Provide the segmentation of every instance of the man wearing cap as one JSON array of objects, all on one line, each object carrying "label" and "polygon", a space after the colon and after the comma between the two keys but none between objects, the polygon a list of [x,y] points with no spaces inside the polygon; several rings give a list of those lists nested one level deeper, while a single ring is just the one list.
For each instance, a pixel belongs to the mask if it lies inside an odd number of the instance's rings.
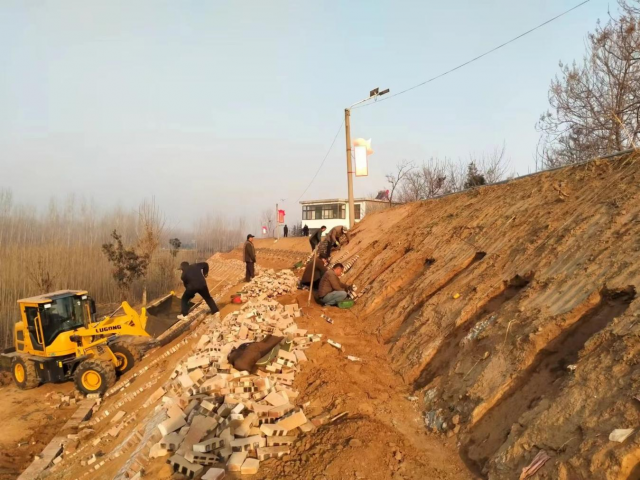
[{"label": "man wearing cap", "polygon": [[327,236],[328,237],[331,248],[338,247],[336,248],[341,249],[340,240],[343,234],[346,238],[348,244],[350,240],[350,234],[344,227],[340,225],[335,227],[330,230]]},{"label": "man wearing cap", "polygon": [[192,264],[191,265],[187,262],[182,262],[179,269],[182,271],[181,279],[185,287],[185,291],[182,296],[181,303],[181,315],[177,316],[180,319],[184,318],[189,312],[189,301],[198,293],[207,304],[212,314],[216,314],[219,310],[209,291],[206,281],[209,269],[208,263],[204,262]]},{"label": "man wearing cap", "polygon": [[250,282],[255,276],[255,270],[256,254],[255,247],[253,243],[254,235],[249,234],[245,243],[244,248],[244,260],[246,264],[246,269],[245,282]]}]

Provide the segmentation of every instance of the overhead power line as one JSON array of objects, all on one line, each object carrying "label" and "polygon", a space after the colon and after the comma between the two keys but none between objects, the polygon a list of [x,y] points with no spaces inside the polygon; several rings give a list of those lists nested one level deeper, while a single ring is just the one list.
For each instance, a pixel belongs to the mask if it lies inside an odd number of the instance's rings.
[{"label": "overhead power line", "polygon": [[[353,110],[365,107],[386,101],[420,87],[425,85],[456,71],[522,38],[577,9],[590,2],[592,0],[586,0],[581,3],[559,14],[505,42],[455,67],[413,86],[391,95],[380,99],[375,102],[361,105],[353,107]],[[342,129],[344,122],[342,122],[335,135],[332,142],[319,167],[312,179],[303,192],[298,201],[304,196],[317,177],[334,145],[339,134]]]},{"label": "overhead power line", "polygon": [[381,102],[386,101],[432,82],[466,66],[518,40],[527,35],[560,18],[590,2],[592,0],[586,0],[581,3],[540,24],[521,34],[485,52],[453,68],[422,82],[406,89],[381,99],[375,102],[361,105],[353,108],[356,109],[361,108],[376,104]]},{"label": "overhead power line", "polygon": [[344,124],[344,121],[342,121],[334,137],[332,142],[321,163],[315,174],[303,192],[298,199],[298,203],[305,194],[316,178],[333,148],[338,136],[340,133]]}]

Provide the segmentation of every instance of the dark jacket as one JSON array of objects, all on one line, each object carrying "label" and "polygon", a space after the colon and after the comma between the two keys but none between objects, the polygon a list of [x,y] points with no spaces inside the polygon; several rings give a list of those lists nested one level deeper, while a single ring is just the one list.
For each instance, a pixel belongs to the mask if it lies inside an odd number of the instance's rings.
[{"label": "dark jacket", "polygon": [[[323,264],[322,260],[318,256],[315,263],[315,272],[313,276],[313,281],[315,282],[320,280],[327,271],[327,267]],[[307,264],[301,279],[301,283],[306,284],[311,284],[311,276],[312,276],[314,260],[313,261],[313,257]]]},{"label": "dark jacket", "polygon": [[303,235],[308,237],[309,235],[309,228],[306,224],[303,228]]},{"label": "dark jacket", "polygon": [[328,259],[330,258],[332,249],[332,245],[327,237],[326,237],[318,244],[317,248],[317,252],[319,256],[323,258]]},{"label": "dark jacket", "polygon": [[318,229],[310,238],[310,242],[312,246],[312,248],[314,248],[321,242],[323,233],[321,229]]},{"label": "dark jacket", "polygon": [[321,299],[328,294],[334,291],[347,291],[349,287],[340,281],[338,277],[332,269],[328,269],[321,279],[318,290],[318,294]]},{"label": "dark jacket", "polygon": [[183,270],[181,277],[182,282],[187,290],[198,290],[203,288],[207,288],[207,284],[205,278],[209,271],[209,265],[205,262],[200,262],[202,263],[191,264]]},{"label": "dark jacket", "polygon": [[245,262],[254,263],[256,262],[256,254],[255,247],[252,242],[248,241],[245,242],[244,251],[244,260]]}]

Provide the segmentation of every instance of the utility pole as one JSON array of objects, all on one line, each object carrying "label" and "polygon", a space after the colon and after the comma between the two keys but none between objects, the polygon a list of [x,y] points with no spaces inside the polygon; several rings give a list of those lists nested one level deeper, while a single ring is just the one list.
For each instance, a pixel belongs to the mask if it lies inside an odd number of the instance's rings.
[{"label": "utility pole", "polygon": [[350,109],[355,106],[388,93],[390,89],[386,89],[380,92],[378,87],[370,91],[369,97],[358,102],[345,109],[345,124],[347,168],[348,186],[348,205],[349,225],[349,229],[353,228],[355,221],[355,214],[353,188],[353,167],[351,151],[352,152],[350,129]]},{"label": "utility pole", "polygon": [[278,239],[279,231],[278,232],[279,220],[279,207],[278,203],[276,203],[276,207],[275,224],[275,238]]},{"label": "utility pole", "polygon": [[353,227],[355,222],[353,186],[353,169],[351,151],[352,151],[350,131],[350,109],[345,107],[345,123],[346,145],[347,176],[348,180],[348,207],[349,229]]}]

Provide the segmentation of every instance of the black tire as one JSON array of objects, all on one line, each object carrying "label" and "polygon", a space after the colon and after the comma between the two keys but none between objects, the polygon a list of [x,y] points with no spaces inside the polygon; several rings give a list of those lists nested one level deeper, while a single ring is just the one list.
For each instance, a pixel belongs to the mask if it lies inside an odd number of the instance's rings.
[{"label": "black tire", "polygon": [[37,372],[35,362],[18,356],[13,358],[11,368],[14,381],[18,388],[25,390],[35,388],[40,385],[40,379]]},{"label": "black tire", "polygon": [[132,369],[135,364],[140,362],[143,356],[141,349],[137,345],[129,343],[113,343],[109,347],[118,360],[118,364],[115,368],[118,375],[122,375]]},{"label": "black tire", "polygon": [[95,394],[93,393],[104,394],[116,381],[116,371],[112,362],[104,360],[94,359],[89,359],[80,363],[74,374],[74,382],[78,390],[85,394]]}]

